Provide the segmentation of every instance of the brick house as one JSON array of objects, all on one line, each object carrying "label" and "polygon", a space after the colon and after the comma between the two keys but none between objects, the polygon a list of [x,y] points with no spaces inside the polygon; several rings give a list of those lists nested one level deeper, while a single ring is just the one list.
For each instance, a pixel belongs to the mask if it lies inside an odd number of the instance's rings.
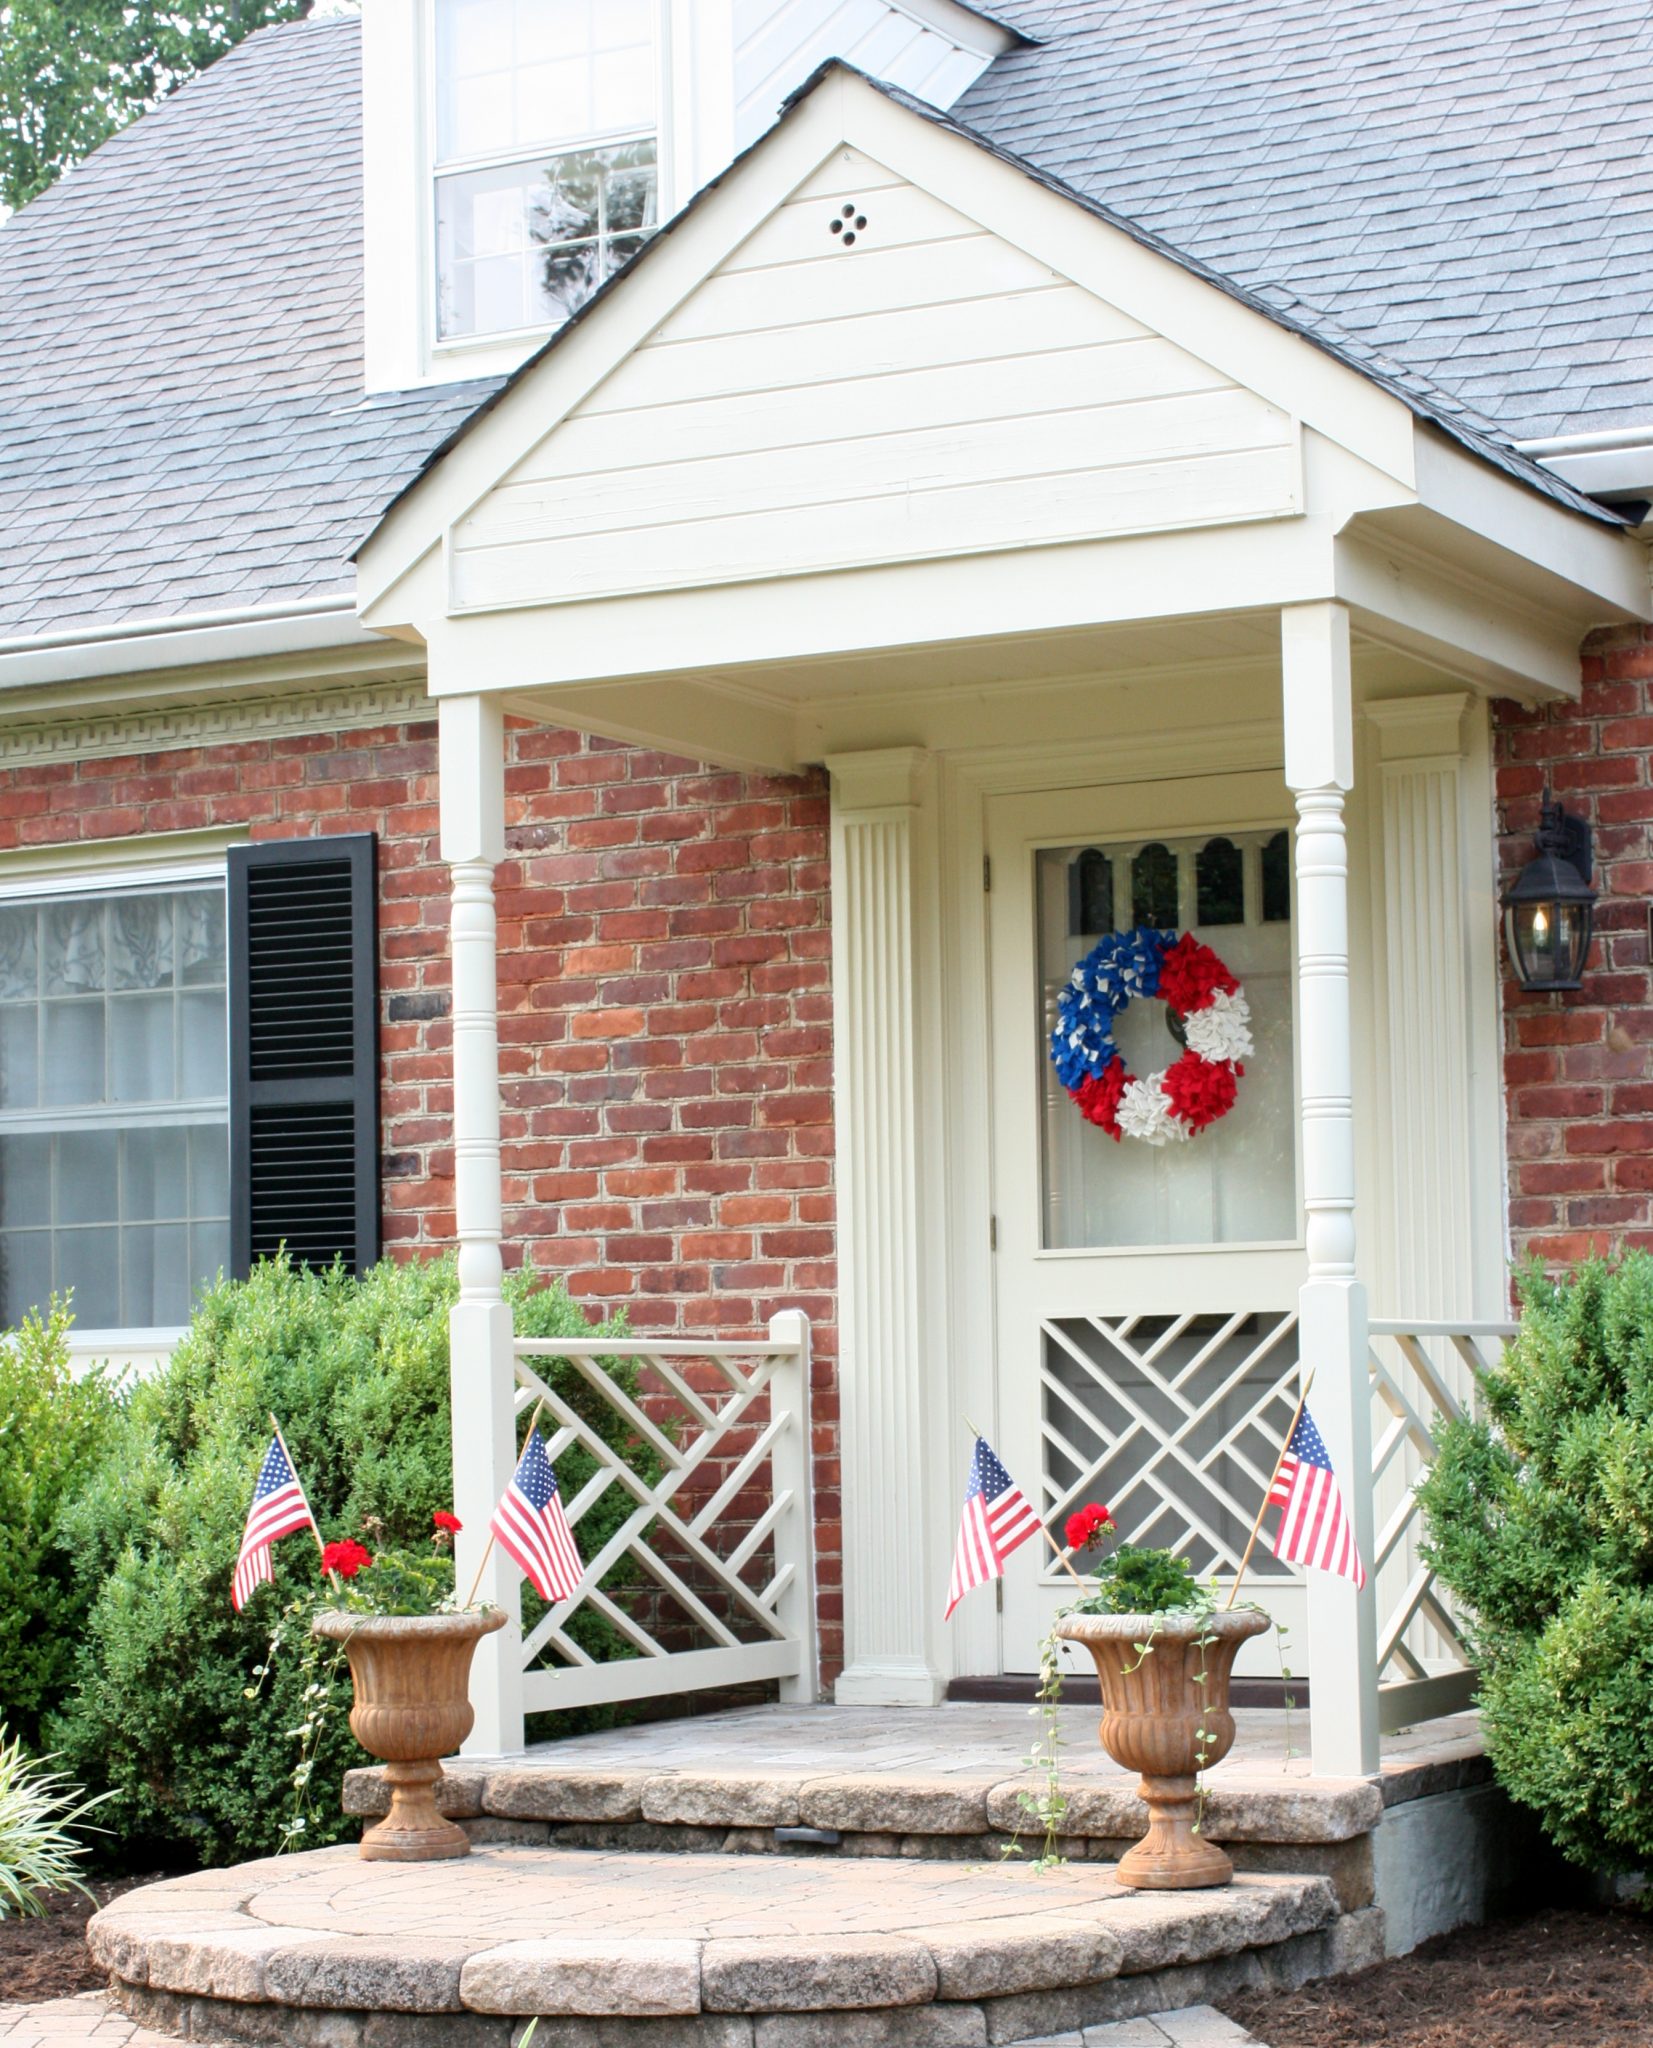
[{"label": "brick house", "polygon": [[[1605,6],[1555,55],[1521,6],[1328,7],[878,4],[365,0],[363,15],[258,34],[0,228],[0,1317],[74,1286],[83,1350],[144,1361],[174,1342],[196,1284],[282,1244],[316,1260],[461,1250],[455,1484],[476,1526],[511,1459],[513,1360],[499,1270],[527,1261],[666,1352],[762,1343],[778,1312],[807,1318],[806,1516],[783,1649],[760,1674],[862,1703],[930,1702],[959,1679],[1024,1671],[1061,1577],[1031,1565],[944,1630],[938,1618],[969,1415],[1058,1516],[1089,1489],[1129,1503],[1136,1532],[1232,1565],[1304,1361],[1339,1465],[1376,1474],[1356,1518],[1383,1565],[1366,1595],[1260,1568],[1271,1603],[1308,1620],[1320,1768],[1369,1769],[1379,1722],[1462,1697],[1452,1635],[1396,1514],[1419,1443],[1385,1447],[1403,1360],[1445,1346],[1428,1382],[1447,1398],[1506,1311],[1508,1259],[1653,1242],[1648,926],[1653,397],[1627,243],[1645,151],[1646,24]],[[1047,1056],[1060,991],[1098,942],[1137,929],[1194,932],[1244,983],[1255,1049],[1219,1122],[1088,1120]],[[1577,991],[1524,990],[1500,944],[1496,899],[1529,859],[1546,789],[1595,828],[1596,938]],[[520,1729],[522,1674],[510,1631],[481,1677],[482,1738],[500,1748]],[[1117,1020],[1122,1058],[1148,1075],[1180,1056],[1150,1001]]]}]

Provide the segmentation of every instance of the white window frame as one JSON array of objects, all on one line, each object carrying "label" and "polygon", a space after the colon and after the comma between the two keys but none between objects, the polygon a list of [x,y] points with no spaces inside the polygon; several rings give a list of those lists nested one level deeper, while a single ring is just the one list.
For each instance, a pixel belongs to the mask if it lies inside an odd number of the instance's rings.
[{"label": "white window frame", "polygon": [[[119,865],[98,860],[96,846],[62,848],[62,854],[85,856],[80,863],[68,864],[44,850],[34,859],[0,863],[0,906],[8,907],[67,897],[99,897],[216,882],[227,894],[227,863],[223,853],[194,855],[168,850],[149,863],[125,848]],[[71,1366],[77,1377],[105,1361],[122,1376],[141,1375],[164,1364],[188,1326],[85,1328],[74,1325],[68,1343]],[[223,1110],[226,1132],[229,1119],[228,1075],[226,1070]],[[225,847],[247,835],[223,834]]]},{"label": "white window frame", "polygon": [[421,130],[420,237],[425,259],[423,322],[428,356],[434,368],[460,365],[465,376],[490,374],[504,353],[512,366],[566,323],[554,321],[443,339],[440,333],[438,309],[440,288],[437,242],[437,183],[439,177],[545,161],[552,157],[654,138],[656,149],[656,233],[677,207],[671,179],[671,36],[673,0],[652,0],[656,121],[651,129],[588,132],[498,153],[438,161],[437,0],[421,0],[422,84]]}]

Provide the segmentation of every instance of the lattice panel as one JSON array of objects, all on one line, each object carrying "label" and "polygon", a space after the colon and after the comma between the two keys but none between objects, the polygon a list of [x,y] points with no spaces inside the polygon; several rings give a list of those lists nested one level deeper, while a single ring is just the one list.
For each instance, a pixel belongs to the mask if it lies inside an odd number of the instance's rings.
[{"label": "lattice panel", "polygon": [[[1166,1547],[1189,1559],[1197,1575],[1236,1571],[1296,1404],[1298,1355],[1295,1311],[1241,1311],[1225,1314],[1064,1317],[1043,1322],[1042,1386],[1043,1483],[1047,1526],[1058,1531],[1071,1509],[1093,1498],[1111,1506],[1123,1541]],[[1300,1576],[1258,1545],[1249,1568],[1254,1577],[1284,1581]],[[1062,1575],[1055,1559],[1049,1559],[1046,1578]]]},{"label": "lattice panel", "polygon": [[1455,1327],[1375,1322],[1370,1326],[1369,1370],[1374,1403],[1373,1483],[1377,1526],[1375,1546],[1379,1604],[1377,1659],[1380,1681],[1432,1678],[1454,1665],[1467,1668],[1471,1660],[1456,1617],[1432,1570],[1419,1558],[1420,1514],[1414,1488],[1436,1456],[1436,1432],[1444,1422],[1461,1417],[1472,1400],[1476,1374],[1496,1362],[1515,1326],[1494,1324]]},{"label": "lattice panel", "polygon": [[[522,1664],[536,1679],[555,1672],[558,1702],[578,1703],[578,1677],[603,1678],[603,1697],[623,1697],[624,1665],[663,1660],[703,1667],[716,1655],[716,1683],[775,1675],[787,1661],[767,1653],[797,1640],[786,1614],[798,1582],[797,1527],[809,1519],[805,1485],[788,1483],[807,1457],[807,1431],[791,1399],[776,1399],[780,1375],[798,1368],[798,1353],[713,1344],[673,1355],[642,1346],[628,1362],[637,1377],[635,1394],[619,1382],[616,1358],[599,1356],[596,1343],[518,1340],[518,1441],[526,1414],[543,1405],[542,1427],[586,1571],[572,1598],[543,1611],[523,1635]],[[597,1425],[606,1415],[619,1420],[627,1445],[616,1449]],[[577,1626],[581,1616],[600,1618],[608,1642],[592,1654],[593,1631]],[[645,1691],[668,1689],[657,1670]],[[601,1512],[618,1499],[623,1513]]]}]

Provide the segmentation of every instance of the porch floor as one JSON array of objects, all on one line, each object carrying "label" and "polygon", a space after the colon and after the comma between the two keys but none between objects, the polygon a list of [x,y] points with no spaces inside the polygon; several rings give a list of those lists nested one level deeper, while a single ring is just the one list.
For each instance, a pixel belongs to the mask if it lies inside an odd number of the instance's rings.
[{"label": "porch floor", "polygon": [[[514,1823],[510,1838],[523,1840],[522,1824],[587,1831],[588,1845],[663,1847],[662,1831],[694,1831],[680,1846],[710,1846],[705,1830],[760,1831],[802,1826],[834,1830],[858,1853],[978,1854],[984,1837],[1002,1838],[1026,1822],[1017,1796],[1035,1783],[1024,1761],[1040,1730],[1027,1706],[960,1702],[924,1709],[765,1706],[640,1725],[539,1745],[516,1757],[463,1757],[449,1763],[444,1809],[489,1835],[489,1821]],[[1233,1751],[1209,1773],[1208,1833],[1223,1843],[1338,1843],[1369,1832],[1384,1808],[1488,1778],[1475,1714],[1442,1719],[1386,1737],[1377,1780],[1312,1777],[1307,1713],[1240,1708]],[[1070,1853],[1112,1855],[1147,1826],[1133,1777],[1099,1749],[1095,1707],[1062,1707],[1060,1777],[1069,1805]],[[378,1771],[363,1769],[346,1777],[345,1809],[366,1815],[383,1811],[386,1797]],[[734,1840],[720,1846],[755,1849],[756,1840]]]}]

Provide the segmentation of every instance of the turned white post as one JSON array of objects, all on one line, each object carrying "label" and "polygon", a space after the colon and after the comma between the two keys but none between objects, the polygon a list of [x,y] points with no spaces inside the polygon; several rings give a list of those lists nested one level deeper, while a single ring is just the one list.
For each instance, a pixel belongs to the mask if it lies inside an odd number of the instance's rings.
[{"label": "turned white post", "polygon": [[[1308,1271],[1300,1295],[1300,1335],[1304,1367],[1315,1370],[1313,1415],[1331,1455],[1369,1575],[1373,1564],[1372,1456],[1366,1301],[1356,1271],[1347,840],[1343,801],[1353,782],[1353,713],[1348,613],[1338,603],[1313,603],[1282,610],[1282,667],[1286,776],[1299,812],[1295,850],[1303,1177]],[[1364,1775],[1379,1768],[1375,1583],[1358,1592],[1345,1580],[1312,1570],[1308,1575],[1312,1763],[1316,1775]]]},{"label": "turned white post", "polygon": [[[451,870],[454,1206],[460,1292],[450,1320],[454,1508],[464,1527],[455,1547],[458,1585],[468,1587],[484,1554],[489,1517],[512,1471],[515,1453],[515,1395],[512,1317],[502,1295],[502,1211],[494,868],[503,855],[503,717],[497,701],[479,696],[443,698],[439,705],[441,853]],[[473,1659],[471,1695],[477,1719],[465,1751],[493,1755],[523,1747],[519,1577],[515,1567],[495,1546],[482,1573],[478,1596],[507,1610],[509,1625],[479,1642]]]},{"label": "turned white post", "polygon": [[832,917],[845,1668],[834,1689],[840,1705],[932,1705],[943,1695],[939,1632],[947,1553],[929,1521],[935,1487],[951,1479],[927,1346],[936,1320],[925,1313],[920,1162],[926,1125],[919,1039],[927,1004],[919,965],[937,921],[927,908],[932,878],[927,757],[918,749],[899,747],[828,758],[832,781]]}]

